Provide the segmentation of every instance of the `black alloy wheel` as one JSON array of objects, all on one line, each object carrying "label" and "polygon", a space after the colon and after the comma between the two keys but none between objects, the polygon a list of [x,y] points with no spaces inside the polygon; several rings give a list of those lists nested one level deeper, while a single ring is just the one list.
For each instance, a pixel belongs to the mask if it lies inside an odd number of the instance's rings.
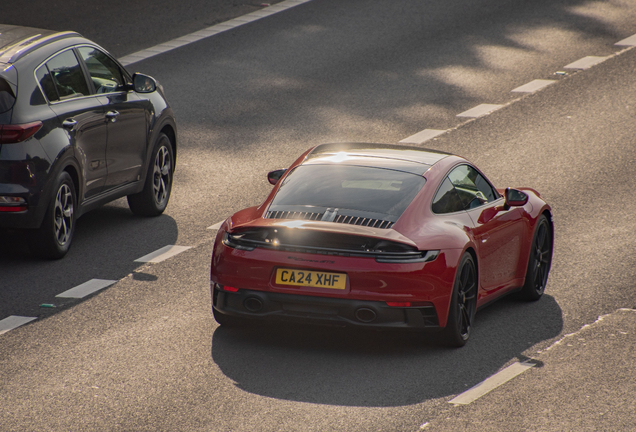
[{"label": "black alloy wheel", "polygon": [[454,284],[449,313],[446,327],[443,332],[444,342],[448,345],[454,347],[461,347],[465,345],[469,338],[472,330],[476,309],[478,285],[476,267],[473,259],[470,253],[465,253],[460,262]]},{"label": "black alloy wheel", "polygon": [[135,214],[142,216],[157,216],[163,213],[168,203],[170,197],[174,170],[174,159],[172,147],[170,140],[163,132],[158,139],[152,154],[151,163],[146,178],[144,188],[140,193],[128,196],[127,198],[130,209]]},{"label": "black alloy wheel", "polygon": [[60,259],[67,253],[70,247],[75,228],[75,213],[76,201],[75,188],[71,178],[67,172],[63,171],[58,176],[54,193],[42,223],[39,229],[29,232],[28,239],[30,248],[33,253],[44,258],[53,259]]},{"label": "black alloy wheel", "polygon": [[533,301],[540,299],[544,292],[546,287],[552,259],[553,245],[552,231],[546,215],[541,215],[537,223],[531,247],[525,281],[524,285],[520,293],[521,297],[526,300]]}]

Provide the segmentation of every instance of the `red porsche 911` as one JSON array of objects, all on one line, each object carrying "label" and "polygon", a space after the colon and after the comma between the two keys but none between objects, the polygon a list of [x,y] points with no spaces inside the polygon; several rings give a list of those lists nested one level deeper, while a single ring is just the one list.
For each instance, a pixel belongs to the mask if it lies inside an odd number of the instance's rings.
[{"label": "red porsche 911", "polygon": [[278,320],[386,329],[436,330],[443,332],[443,339],[452,346],[463,346],[470,336],[476,310],[502,295],[515,291],[525,300],[538,300],[544,292],[552,259],[553,231],[551,209],[535,190],[528,188],[496,189],[474,165],[459,156],[413,147],[382,144],[347,143],[319,145],[305,152],[288,169],[269,172],[268,179],[275,187],[262,205],[238,211],[224,222],[217,233],[211,264],[211,287],[214,318],[223,326],[248,324],[263,320]]}]

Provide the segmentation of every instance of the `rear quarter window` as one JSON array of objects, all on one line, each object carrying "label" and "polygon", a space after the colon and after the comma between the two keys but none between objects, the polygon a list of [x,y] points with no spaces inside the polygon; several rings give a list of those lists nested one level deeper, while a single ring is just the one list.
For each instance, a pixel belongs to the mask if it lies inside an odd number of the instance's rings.
[{"label": "rear quarter window", "polygon": [[0,113],[6,112],[12,108],[15,102],[16,97],[11,87],[7,81],[0,76]]}]

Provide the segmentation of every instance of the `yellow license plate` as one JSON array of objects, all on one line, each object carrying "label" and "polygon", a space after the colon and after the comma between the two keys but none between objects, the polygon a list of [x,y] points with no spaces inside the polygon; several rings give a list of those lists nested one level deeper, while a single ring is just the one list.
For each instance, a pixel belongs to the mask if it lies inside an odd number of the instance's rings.
[{"label": "yellow license plate", "polygon": [[332,273],[301,270],[278,268],[276,275],[276,283],[282,285],[303,286],[344,290],[346,287],[346,274],[340,273]]}]

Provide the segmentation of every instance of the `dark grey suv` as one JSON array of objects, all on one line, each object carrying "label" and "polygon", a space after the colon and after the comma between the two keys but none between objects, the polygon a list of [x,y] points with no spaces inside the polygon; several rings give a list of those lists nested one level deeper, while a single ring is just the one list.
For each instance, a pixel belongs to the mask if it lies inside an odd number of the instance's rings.
[{"label": "dark grey suv", "polygon": [[158,216],[166,208],[170,195],[177,151],[177,130],[173,113],[164,96],[162,87],[151,77],[137,73],[132,75],[103,48],[73,32],[58,32],[18,26],[0,25],[0,228],[24,229],[32,252],[44,257],[61,259],[68,250],[73,236],[76,219],[84,213],[115,199],[126,196],[132,213],[147,216]]}]

